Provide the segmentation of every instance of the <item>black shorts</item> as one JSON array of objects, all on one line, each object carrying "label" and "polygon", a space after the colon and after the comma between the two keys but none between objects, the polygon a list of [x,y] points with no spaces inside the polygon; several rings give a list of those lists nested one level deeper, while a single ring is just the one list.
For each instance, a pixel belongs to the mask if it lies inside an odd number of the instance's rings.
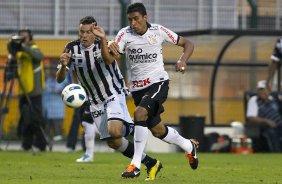
[{"label": "black shorts", "polygon": [[140,106],[145,108],[148,112],[148,118],[146,122],[148,127],[148,128],[152,128],[162,121],[161,120],[160,114],[165,111],[164,110],[163,104],[167,98],[168,94],[169,86],[169,80],[165,81],[153,84],[150,86],[142,90],[138,91],[132,92],[132,96],[134,100],[135,106]]}]

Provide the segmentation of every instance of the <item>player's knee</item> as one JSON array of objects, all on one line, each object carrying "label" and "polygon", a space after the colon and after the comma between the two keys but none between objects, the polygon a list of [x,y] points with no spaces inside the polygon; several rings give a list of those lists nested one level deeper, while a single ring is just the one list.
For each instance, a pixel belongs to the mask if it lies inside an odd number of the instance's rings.
[{"label": "player's knee", "polygon": [[108,133],[112,136],[110,137],[117,138],[121,138],[122,136],[122,132],[120,130],[116,130],[112,129],[108,131],[110,132]]},{"label": "player's knee", "polygon": [[109,147],[116,150],[117,149],[121,146],[119,143],[118,139],[112,138],[111,138],[107,140],[107,143]]},{"label": "player's knee", "polygon": [[160,124],[157,125],[149,130],[151,131],[151,132],[153,136],[159,138],[164,137],[162,136],[166,133],[166,129],[164,125]]},{"label": "player's knee", "polygon": [[162,136],[164,133],[158,130],[151,130],[151,132],[153,136],[158,138],[162,137]]},{"label": "player's knee", "polygon": [[142,107],[137,107],[134,112],[134,116],[135,120],[140,121],[145,121],[147,118],[148,114],[146,109]]},{"label": "player's knee", "polygon": [[110,126],[108,126],[108,130],[110,135],[112,136],[110,137],[117,138],[121,138],[122,136],[122,122],[121,125],[117,124],[112,124],[114,123],[110,124]]}]

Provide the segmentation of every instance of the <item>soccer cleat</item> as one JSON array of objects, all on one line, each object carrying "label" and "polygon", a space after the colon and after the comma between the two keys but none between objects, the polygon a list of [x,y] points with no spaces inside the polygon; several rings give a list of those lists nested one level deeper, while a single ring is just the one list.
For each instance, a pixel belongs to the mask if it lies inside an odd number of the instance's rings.
[{"label": "soccer cleat", "polygon": [[199,143],[198,141],[194,139],[190,139],[190,140],[192,144],[192,151],[191,153],[187,153],[186,156],[187,160],[188,159],[190,166],[193,170],[197,169],[198,165],[198,159],[196,153],[196,151],[198,147]]},{"label": "soccer cleat", "polygon": [[163,167],[161,162],[159,161],[157,161],[155,165],[149,169],[147,171],[147,178],[144,180],[147,181],[155,180],[156,177],[158,173]]},{"label": "soccer cleat", "polygon": [[123,177],[121,178],[135,178],[139,176],[140,174],[140,169],[137,168],[134,164],[130,164],[127,169],[123,172],[121,176]]},{"label": "soccer cleat", "polygon": [[82,157],[76,160],[77,163],[82,163],[93,162],[93,158],[86,154],[85,153]]}]

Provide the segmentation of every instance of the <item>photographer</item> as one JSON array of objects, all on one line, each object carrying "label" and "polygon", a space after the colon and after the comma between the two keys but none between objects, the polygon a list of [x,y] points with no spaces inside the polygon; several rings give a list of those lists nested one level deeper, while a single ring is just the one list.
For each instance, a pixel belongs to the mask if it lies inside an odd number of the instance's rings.
[{"label": "photographer", "polygon": [[22,139],[22,149],[27,150],[32,149],[33,146],[42,151],[46,150],[46,144],[47,144],[42,127],[44,125],[42,115],[42,94],[44,86],[44,72],[42,58],[43,60],[43,55],[34,42],[32,36],[31,30],[27,29],[23,29],[18,31],[18,35],[13,36],[11,40],[8,44],[9,60],[9,70],[16,73],[6,76],[7,80],[13,78],[17,78],[19,82],[19,107],[21,112],[21,116],[19,121],[18,130],[18,134]]}]

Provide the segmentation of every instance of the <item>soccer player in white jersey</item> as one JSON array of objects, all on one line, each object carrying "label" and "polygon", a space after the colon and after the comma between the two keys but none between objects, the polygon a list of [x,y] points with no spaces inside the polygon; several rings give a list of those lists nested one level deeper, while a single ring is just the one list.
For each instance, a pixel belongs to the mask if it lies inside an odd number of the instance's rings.
[{"label": "soccer player in white jersey", "polygon": [[[86,91],[90,104],[89,108],[94,122],[97,126],[101,139],[107,140],[108,145],[115,150],[120,152],[127,157],[132,158],[134,151],[134,145],[124,138],[130,131],[122,131],[130,129],[128,123],[132,122],[126,106],[124,87],[124,81],[118,73],[120,73],[116,61],[112,61],[112,57],[109,52],[105,33],[103,29],[98,26],[94,18],[90,16],[80,19],[79,32],[79,40],[70,42],[66,47],[63,54],[60,57],[60,63],[56,78],[58,82],[62,82],[66,76],[67,64],[72,71],[72,78],[80,83]],[[148,178],[151,180],[155,179],[155,176],[158,170],[158,161],[143,153],[142,156],[142,162],[146,165],[148,173]],[[83,127],[87,129],[88,125]]]},{"label": "soccer player in white jersey", "polygon": [[127,178],[133,178],[138,176],[140,169],[142,152],[144,150],[148,135],[148,128],[154,136],[168,143],[177,145],[186,152],[186,156],[192,169],[197,169],[198,165],[198,160],[196,152],[199,142],[193,139],[185,139],[174,129],[164,125],[161,121],[160,114],[164,111],[163,104],[167,98],[169,86],[169,78],[168,74],[164,69],[162,50],[162,46],[163,42],[168,42],[183,47],[183,52],[175,65],[176,71],[184,73],[186,66],[186,62],[193,53],[194,46],[191,42],[172,31],[160,25],[148,23],[148,19],[145,7],[142,3],[136,3],[129,5],[127,10],[127,14],[129,25],[118,32],[114,42],[109,45],[110,52],[116,55],[119,53],[126,53],[128,76],[130,87],[136,108],[134,114],[135,132],[134,136],[135,152],[132,160],[128,168],[122,173],[122,177]]}]

